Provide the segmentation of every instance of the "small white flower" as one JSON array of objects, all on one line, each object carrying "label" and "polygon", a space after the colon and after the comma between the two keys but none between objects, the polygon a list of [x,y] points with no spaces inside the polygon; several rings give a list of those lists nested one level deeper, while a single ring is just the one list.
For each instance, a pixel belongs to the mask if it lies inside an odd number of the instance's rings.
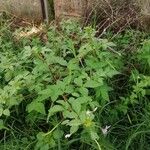
[{"label": "small white flower", "polygon": [[101,128],[101,130],[104,136],[106,136],[108,132],[108,129],[112,126],[107,126],[107,124],[105,128]]},{"label": "small white flower", "polygon": [[88,110],[87,112],[86,110],[86,115],[90,115],[92,112]]},{"label": "small white flower", "polygon": [[66,133],[65,138],[70,138],[71,136],[71,134],[67,134]]},{"label": "small white flower", "polygon": [[97,112],[95,111],[99,108],[96,107],[96,109],[95,107],[93,111],[88,111],[90,110],[86,111],[86,115],[90,116],[92,113]]},{"label": "small white flower", "polygon": [[96,112],[98,108],[96,108],[98,107],[94,108],[93,112]]}]

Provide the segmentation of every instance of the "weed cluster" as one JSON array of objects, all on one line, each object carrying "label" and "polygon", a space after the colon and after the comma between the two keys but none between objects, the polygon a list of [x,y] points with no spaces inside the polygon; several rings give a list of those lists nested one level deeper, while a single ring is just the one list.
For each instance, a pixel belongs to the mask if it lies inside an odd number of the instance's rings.
[{"label": "weed cluster", "polygon": [[42,42],[37,36],[31,39],[23,38],[18,41],[14,40],[13,33],[2,23],[0,27],[1,36],[0,42],[0,125],[1,149],[33,149],[37,150],[62,149],[95,149],[104,150],[123,149],[138,150],[149,149],[150,145],[149,141],[150,127],[150,104],[149,100],[150,88],[150,42],[148,34],[136,31],[128,30],[121,34],[114,36],[110,33],[103,34],[103,39],[95,37],[96,31],[90,27],[81,28],[79,24],[71,21],[61,22],[61,27],[59,30],[52,26],[47,29],[47,42]]}]

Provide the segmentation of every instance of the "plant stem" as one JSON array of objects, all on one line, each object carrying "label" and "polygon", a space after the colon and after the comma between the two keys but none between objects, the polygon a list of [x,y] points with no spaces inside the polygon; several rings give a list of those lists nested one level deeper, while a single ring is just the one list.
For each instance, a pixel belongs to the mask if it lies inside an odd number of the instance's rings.
[{"label": "plant stem", "polygon": [[98,147],[98,150],[102,150],[100,145],[96,139],[94,140]]}]

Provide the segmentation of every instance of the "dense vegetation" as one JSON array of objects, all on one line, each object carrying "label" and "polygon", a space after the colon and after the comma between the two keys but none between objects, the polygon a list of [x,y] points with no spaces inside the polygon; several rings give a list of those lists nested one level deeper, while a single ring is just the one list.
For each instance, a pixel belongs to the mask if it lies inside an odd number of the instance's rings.
[{"label": "dense vegetation", "polygon": [[55,26],[45,27],[46,32],[44,36],[46,36],[46,41],[39,37],[26,38],[16,39],[13,32],[7,22],[1,22],[0,29],[0,123],[0,149],[7,150],[15,149],[16,150],[47,150],[51,149],[66,150],[82,150],[86,149],[93,150],[113,150],[117,149],[122,150],[148,150],[150,146],[150,103],[149,99],[150,91],[150,34],[139,31],[127,30],[121,33],[115,34],[111,32],[104,33],[101,37],[97,37],[96,31],[91,27],[86,27],[82,28],[76,23],[71,21],[63,22],[58,30]]}]

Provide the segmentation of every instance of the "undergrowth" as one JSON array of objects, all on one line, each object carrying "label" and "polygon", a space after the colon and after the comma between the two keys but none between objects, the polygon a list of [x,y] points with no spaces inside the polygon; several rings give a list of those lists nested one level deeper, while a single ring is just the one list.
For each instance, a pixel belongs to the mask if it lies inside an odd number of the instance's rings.
[{"label": "undergrowth", "polygon": [[39,150],[47,150],[51,149],[66,150],[82,150],[87,149],[92,150],[96,149],[101,150],[148,150],[150,146],[150,112],[150,104],[149,100],[150,90],[150,45],[149,34],[143,32],[131,30],[127,30],[121,33],[115,35],[110,32],[105,33],[101,38],[96,37],[96,32],[91,26],[87,27],[81,28],[79,24],[71,21],[63,22],[58,29],[54,26],[49,27],[46,33],[47,39],[44,43],[39,37],[27,38],[22,38],[18,40],[14,39],[14,34],[11,29],[5,22],[1,22],[0,31],[0,124],[0,149],[8,150],[12,149],[19,150],[28,150],[32,149]]}]

